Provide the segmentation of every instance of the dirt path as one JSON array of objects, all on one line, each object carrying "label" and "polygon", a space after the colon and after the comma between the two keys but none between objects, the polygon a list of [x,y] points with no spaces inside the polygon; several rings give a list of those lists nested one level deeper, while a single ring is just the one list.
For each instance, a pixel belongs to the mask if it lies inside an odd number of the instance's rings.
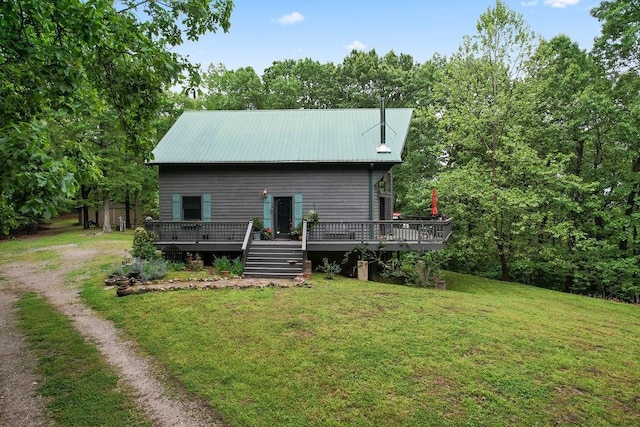
[{"label": "dirt path", "polygon": [[0,281],[0,334],[2,338],[0,353],[0,426],[32,426],[51,425],[44,412],[44,402],[35,392],[37,386],[33,371],[36,362],[25,356],[23,336],[15,329],[15,312],[13,304],[19,294],[29,291],[36,291],[53,304],[56,309],[74,321],[76,329],[89,341],[95,344],[110,364],[115,367],[122,381],[126,382],[135,392],[137,405],[152,421],[154,426],[217,426],[219,422],[211,408],[201,402],[192,399],[173,389],[169,390],[154,373],[151,363],[136,354],[135,346],[122,338],[112,323],[101,318],[80,301],[77,290],[63,284],[63,276],[77,265],[98,255],[97,251],[81,249],[74,244],[50,248],[61,256],[61,267],[54,271],[48,270],[42,265],[7,264],[3,266],[1,275],[5,279]]},{"label": "dirt path", "polygon": [[24,337],[16,327],[16,310],[13,306],[17,299],[17,293],[0,283],[0,426],[50,426],[54,423],[46,417],[44,408],[45,404],[44,398],[37,394],[37,379],[33,372],[36,366],[36,360],[25,351]]}]

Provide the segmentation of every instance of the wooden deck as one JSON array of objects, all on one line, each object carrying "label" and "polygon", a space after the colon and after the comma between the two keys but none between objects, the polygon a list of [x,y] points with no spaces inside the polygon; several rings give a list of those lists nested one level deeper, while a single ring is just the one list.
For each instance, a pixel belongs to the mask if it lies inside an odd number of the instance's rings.
[{"label": "wooden deck", "polygon": [[[444,248],[451,235],[452,229],[452,218],[447,219],[421,220],[406,220],[346,222],[319,222],[311,229],[304,223],[307,238],[300,242],[305,252],[346,252],[358,245],[366,245],[372,250],[404,251],[439,250]],[[155,246],[160,249],[173,245],[182,251],[225,252],[243,252],[246,247],[251,244],[251,222],[203,222],[199,221],[181,222],[147,221],[145,227],[156,235]]]}]

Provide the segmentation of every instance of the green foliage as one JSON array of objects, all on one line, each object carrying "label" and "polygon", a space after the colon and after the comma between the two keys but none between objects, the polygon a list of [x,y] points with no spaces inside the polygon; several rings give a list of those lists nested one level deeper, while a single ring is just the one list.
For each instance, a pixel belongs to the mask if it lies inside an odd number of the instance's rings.
[{"label": "green foliage", "polygon": [[344,264],[348,262],[351,256],[355,256],[359,260],[373,261],[377,261],[378,257],[376,253],[370,248],[368,244],[356,244],[352,250],[345,252],[343,261],[341,262]]},{"label": "green foliage", "polygon": [[156,136],[153,123],[162,105],[166,89],[182,81],[185,70],[197,84],[197,69],[172,50],[185,38],[194,41],[206,32],[228,29],[233,2],[226,0],[211,2],[189,0],[169,3],[124,1],[116,2],[70,0],[62,2],[42,2],[37,0],[5,1],[0,4],[0,49],[2,56],[0,75],[0,161],[4,166],[0,174],[1,189],[0,210],[2,232],[37,219],[55,215],[64,201],[72,199],[81,184],[95,191],[108,203],[110,186],[131,180],[116,180],[107,154],[117,153],[120,160],[126,155],[139,156],[142,161],[149,158]]},{"label": "green foliage", "polygon": [[594,48],[595,54],[601,58],[612,71],[621,72],[631,69],[638,71],[640,67],[640,42],[637,29],[640,24],[639,0],[605,0],[591,10],[591,15],[602,23],[602,35],[596,39]]},{"label": "green foliage", "polygon": [[328,258],[324,257],[322,261],[322,264],[317,266],[316,270],[324,273],[324,277],[327,279],[332,280],[337,273],[338,275],[341,271],[341,267],[338,263],[334,262],[329,262]]},{"label": "green foliage", "polygon": [[220,257],[216,257],[213,262],[213,265],[215,269],[217,274],[221,274],[222,271],[231,271],[232,269],[232,264],[230,260],[229,260],[227,256],[224,256]]},{"label": "green foliage", "polygon": [[141,281],[146,282],[144,281],[156,280],[162,278],[166,275],[168,271],[167,264],[164,260],[160,259],[152,259],[150,260],[145,260],[142,264],[142,268],[139,276]]},{"label": "green foliage", "polygon": [[295,227],[291,228],[290,232],[292,239],[296,240],[298,237],[302,235],[303,227],[304,226],[303,221],[300,221]]},{"label": "green foliage", "polygon": [[159,256],[157,251],[153,243],[155,239],[155,234],[146,230],[144,227],[137,227],[134,233],[133,247],[131,253],[134,257],[138,257],[147,260],[157,259]]},{"label": "green foliage", "polygon": [[332,63],[322,64],[309,58],[296,60],[274,61],[272,65],[265,70],[263,76],[265,98],[264,102],[265,108],[276,109],[304,108],[308,109],[329,108],[336,105],[340,97],[337,94],[337,86],[335,82],[336,68]]},{"label": "green foliage", "polygon": [[421,252],[411,252],[402,254],[401,258],[392,258],[386,261],[382,258],[377,261],[383,268],[382,276],[390,278],[401,278],[406,285],[421,287],[434,287],[436,284],[436,280],[440,278],[441,268],[448,260],[448,254],[444,251],[425,251]]},{"label": "green foliage", "polygon": [[51,140],[51,132],[44,121],[35,119],[28,122],[15,123],[4,128],[0,122],[0,162],[3,166],[0,170],[0,234],[8,235],[11,230],[23,225],[33,224],[41,220],[49,220],[68,207],[68,202],[78,187],[73,175],[77,170],[76,166],[70,158],[59,156],[59,147]]},{"label": "green foliage", "polygon": [[181,262],[168,262],[167,265],[167,270],[175,272],[176,271],[181,271],[185,270],[185,263]]},{"label": "green foliage", "polygon": [[253,220],[253,231],[262,231],[263,227],[263,222],[261,218],[259,217],[254,217]]},{"label": "green foliage", "polygon": [[335,107],[344,108],[369,108],[380,105],[380,98],[385,97],[389,107],[398,105],[405,106],[414,106],[417,89],[421,83],[411,80],[417,74],[413,58],[409,55],[403,54],[397,55],[392,50],[381,58],[374,49],[367,52],[353,50],[336,69],[335,78],[339,92],[336,98]]},{"label": "green foliage", "polygon": [[319,213],[315,210],[310,210],[305,218],[307,222],[307,229],[310,230],[318,223],[320,218]]},{"label": "green foliage", "polygon": [[206,89],[206,93],[203,98],[203,106],[210,110],[236,110],[259,109],[263,108],[265,95],[262,82],[252,67],[245,67],[235,70],[228,70],[222,65],[216,66],[211,64],[203,77],[203,82]]},{"label": "green foliage", "polygon": [[[476,35],[464,38],[458,52],[446,61],[430,60],[423,69],[427,89],[423,104],[415,111],[404,157],[405,163],[395,169],[397,205],[405,214],[425,216],[429,210],[430,188],[438,187],[441,211],[454,219],[453,240],[449,243],[447,268],[566,291],[636,302],[640,297],[632,284],[640,275],[637,257],[640,251],[638,236],[638,197],[640,163],[637,146],[640,125],[637,96],[640,80],[636,72],[619,64],[637,64],[637,32],[630,30],[638,22],[635,1],[605,1],[592,12],[604,23],[602,37],[598,40],[594,58],[564,35],[536,43],[522,18],[500,1],[479,18]],[[606,75],[616,73],[615,81]]]},{"label": "green foliage", "polygon": [[169,268],[168,264],[165,260],[157,258],[149,259],[136,258],[132,264],[128,265],[117,265],[112,271],[113,275],[129,277],[134,277],[143,282],[159,279],[167,275]]},{"label": "green foliage", "polygon": [[263,240],[270,240],[272,236],[272,229],[270,228],[264,228],[261,235]]},{"label": "green foliage", "polygon": [[243,275],[244,269],[244,265],[241,258],[237,256],[231,263],[230,271],[231,275],[235,276],[240,277]]}]

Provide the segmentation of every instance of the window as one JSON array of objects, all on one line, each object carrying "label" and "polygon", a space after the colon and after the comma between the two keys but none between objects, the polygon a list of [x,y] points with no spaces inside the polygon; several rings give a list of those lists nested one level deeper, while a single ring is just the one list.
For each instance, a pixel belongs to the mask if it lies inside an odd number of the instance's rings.
[{"label": "window", "polygon": [[183,220],[187,221],[194,220],[202,220],[202,205],[201,196],[183,196],[182,202],[183,212]]}]

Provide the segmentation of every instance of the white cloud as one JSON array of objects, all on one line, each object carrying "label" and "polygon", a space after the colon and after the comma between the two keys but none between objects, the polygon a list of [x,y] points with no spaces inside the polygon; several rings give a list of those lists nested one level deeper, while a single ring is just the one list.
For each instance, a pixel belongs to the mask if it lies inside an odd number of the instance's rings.
[{"label": "white cloud", "polygon": [[354,41],[346,46],[344,47],[350,51],[355,50],[363,50],[367,47],[364,44],[357,40]]},{"label": "white cloud", "polygon": [[556,8],[563,8],[569,6],[578,4],[581,0],[544,0],[544,4]]},{"label": "white cloud", "polygon": [[273,21],[282,25],[290,25],[298,23],[304,21],[304,17],[301,13],[297,12],[291,12],[293,13],[286,14],[279,18]]},{"label": "white cloud", "polygon": [[537,5],[538,4],[538,0],[533,0],[531,1],[523,1],[521,4],[522,6],[527,7],[532,7]]}]

